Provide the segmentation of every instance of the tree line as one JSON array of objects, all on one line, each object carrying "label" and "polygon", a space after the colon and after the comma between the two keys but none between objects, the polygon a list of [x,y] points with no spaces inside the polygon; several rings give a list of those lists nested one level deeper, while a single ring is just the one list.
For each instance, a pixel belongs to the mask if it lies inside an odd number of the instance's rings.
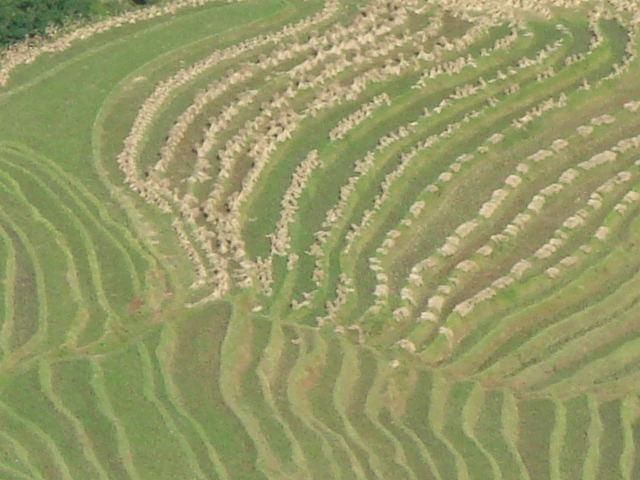
[{"label": "tree line", "polygon": [[32,36],[43,35],[49,26],[59,26],[73,20],[80,20],[109,14],[130,6],[156,3],[155,0],[24,0],[0,0],[0,46],[6,46]]}]

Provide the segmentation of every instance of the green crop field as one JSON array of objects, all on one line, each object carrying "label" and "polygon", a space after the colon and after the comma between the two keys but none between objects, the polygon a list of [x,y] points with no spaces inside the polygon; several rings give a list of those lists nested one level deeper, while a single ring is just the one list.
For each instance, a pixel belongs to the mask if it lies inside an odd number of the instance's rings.
[{"label": "green crop field", "polygon": [[640,5],[636,0],[180,0],[131,11],[59,33],[47,40],[14,45],[0,56],[0,480],[244,480],[259,479],[452,480],[639,480],[640,468],[640,63],[637,58]]}]

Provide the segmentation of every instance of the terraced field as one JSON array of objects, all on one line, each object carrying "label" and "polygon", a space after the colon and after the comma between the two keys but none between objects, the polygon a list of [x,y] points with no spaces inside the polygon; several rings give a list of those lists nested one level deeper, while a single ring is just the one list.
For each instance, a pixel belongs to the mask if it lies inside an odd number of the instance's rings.
[{"label": "terraced field", "polygon": [[551,2],[380,0],[182,0],[84,28],[33,48],[16,47],[0,63],[0,479],[202,480],[209,479],[609,480],[640,479],[640,66],[637,57],[640,6],[635,1]]}]

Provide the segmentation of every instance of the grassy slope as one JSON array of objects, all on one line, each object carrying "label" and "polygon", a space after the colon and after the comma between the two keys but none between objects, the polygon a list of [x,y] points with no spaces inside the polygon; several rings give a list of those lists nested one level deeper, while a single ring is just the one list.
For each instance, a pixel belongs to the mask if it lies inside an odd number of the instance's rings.
[{"label": "grassy slope", "polygon": [[[544,326],[571,339],[576,336],[573,348],[546,345],[552,334],[542,330],[509,341],[483,364],[476,359],[451,370],[456,375],[488,369],[478,383],[428,371],[406,358],[399,369],[390,368],[388,352],[361,347],[326,330],[311,329],[312,314],[299,315],[301,326],[252,312],[252,296],[240,294],[212,306],[189,310],[182,308],[193,273],[171,230],[169,216],[158,212],[122,186],[122,175],[114,161],[141,102],[161,79],[212,50],[296,20],[318,8],[319,3],[247,0],[236,5],[210,5],[105,33],[18,69],[7,88],[0,90],[0,273],[0,478],[82,479],[287,479],[330,478],[505,479],[635,478],[638,468],[636,398],[609,399],[585,395],[580,362],[617,354],[616,368],[599,365],[600,377],[633,375],[634,355],[624,341],[612,334],[609,349],[598,350],[550,313]],[[295,249],[306,250],[343,182],[352,174],[353,161],[374,145],[377,137],[415,118],[426,104],[432,107],[457,84],[472,80],[477,73],[436,82],[428,92],[408,90],[415,77],[410,75],[367,89],[366,98],[387,90],[395,103],[336,145],[325,145],[327,132],[356,105],[341,106],[302,125],[314,135],[299,135],[277,152],[278,168],[266,172],[264,184],[248,205],[262,221],[245,227],[252,254],[269,254],[264,237],[276,223],[278,198],[287,187],[290,171],[310,148],[321,148],[322,159],[332,162],[312,183],[317,193],[302,198],[300,220],[293,231]],[[359,302],[347,307],[349,320],[363,313],[376,282],[363,265],[384,232],[399,222],[414,197],[460,152],[480,144],[488,130],[508,128],[508,120],[541,99],[574,84],[583,71],[575,67],[548,84],[534,84],[535,71],[517,78],[529,90],[472,128],[438,146],[442,161],[422,162],[412,172],[413,180],[400,187],[377,230],[370,230],[355,258],[340,258],[345,232],[337,230],[326,267],[330,273],[314,314],[323,311],[342,266],[361,279]],[[224,64],[174,95],[155,121],[142,160],[149,164],[175,118],[188,106],[194,92],[225,72]],[[424,249],[390,259],[398,291],[409,265],[444,238],[448,229],[467,215],[459,212],[450,218],[436,217],[438,228],[412,237]],[[625,31],[605,21],[606,43],[586,70],[593,81],[602,76],[620,55]],[[285,311],[289,298],[312,287],[310,258],[291,277],[281,267],[282,298],[275,298],[273,312]],[[377,160],[382,168],[360,192],[345,223],[359,220],[376,193],[377,185],[399,160],[389,152]],[[477,101],[460,101],[459,110],[424,123],[412,141],[435,132],[486,100],[484,93]],[[571,45],[549,61],[560,67],[561,54],[584,51],[587,35],[584,22],[566,19],[575,31]],[[535,42],[520,41],[518,53],[532,55],[553,35],[551,26],[535,23]],[[491,58],[481,65],[487,78],[514,61],[513,49]],[[613,127],[602,136],[612,142],[633,132],[638,122],[629,121],[626,132]],[[463,345],[465,354],[485,341],[492,322]],[[517,392],[489,388],[504,375],[512,376]],[[482,196],[480,192],[457,205],[465,212],[474,212]],[[493,172],[484,172],[484,194],[498,184]],[[527,397],[528,387],[556,395],[554,399]],[[569,191],[553,212],[559,217],[568,210]],[[636,325],[619,315],[617,335]],[[613,256],[603,256],[604,274],[616,265]],[[563,399],[562,385],[573,387],[576,398]],[[536,350],[541,342],[554,356],[549,361]],[[603,169],[593,173],[593,182],[615,172]],[[495,31],[476,46],[488,44],[505,31]],[[597,291],[597,279],[584,275],[584,283]],[[519,200],[503,216],[520,210],[525,201]],[[587,152],[606,147],[593,142],[584,147]],[[549,375],[554,368],[567,366],[564,375]],[[620,294],[635,289],[619,280]],[[532,286],[530,298],[541,299],[541,290]],[[548,132],[534,129],[538,145]],[[462,181],[451,198],[461,197],[465,185]],[[628,227],[626,236],[632,240],[638,228]],[[583,235],[566,249],[575,251]]]}]

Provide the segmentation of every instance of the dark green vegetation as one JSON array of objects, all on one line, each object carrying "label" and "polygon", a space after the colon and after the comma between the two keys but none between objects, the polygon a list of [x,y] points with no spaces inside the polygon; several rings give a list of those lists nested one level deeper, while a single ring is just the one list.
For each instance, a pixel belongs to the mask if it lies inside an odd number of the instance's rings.
[{"label": "dark green vegetation", "polygon": [[[49,27],[58,27],[70,21],[90,18],[110,13],[116,10],[121,10],[126,3],[116,0],[1,0],[0,5],[0,46],[14,43],[36,35],[42,35],[46,33]],[[131,6],[149,4],[157,2],[146,0],[126,0]]]},{"label": "dark green vegetation", "polygon": [[577,8],[494,17],[485,12],[470,15],[420,1],[216,0],[100,32],[16,68],[0,92],[0,479],[79,480],[333,479],[380,480],[636,480],[640,472],[640,316],[640,96],[637,23],[630,14],[589,3]]}]

